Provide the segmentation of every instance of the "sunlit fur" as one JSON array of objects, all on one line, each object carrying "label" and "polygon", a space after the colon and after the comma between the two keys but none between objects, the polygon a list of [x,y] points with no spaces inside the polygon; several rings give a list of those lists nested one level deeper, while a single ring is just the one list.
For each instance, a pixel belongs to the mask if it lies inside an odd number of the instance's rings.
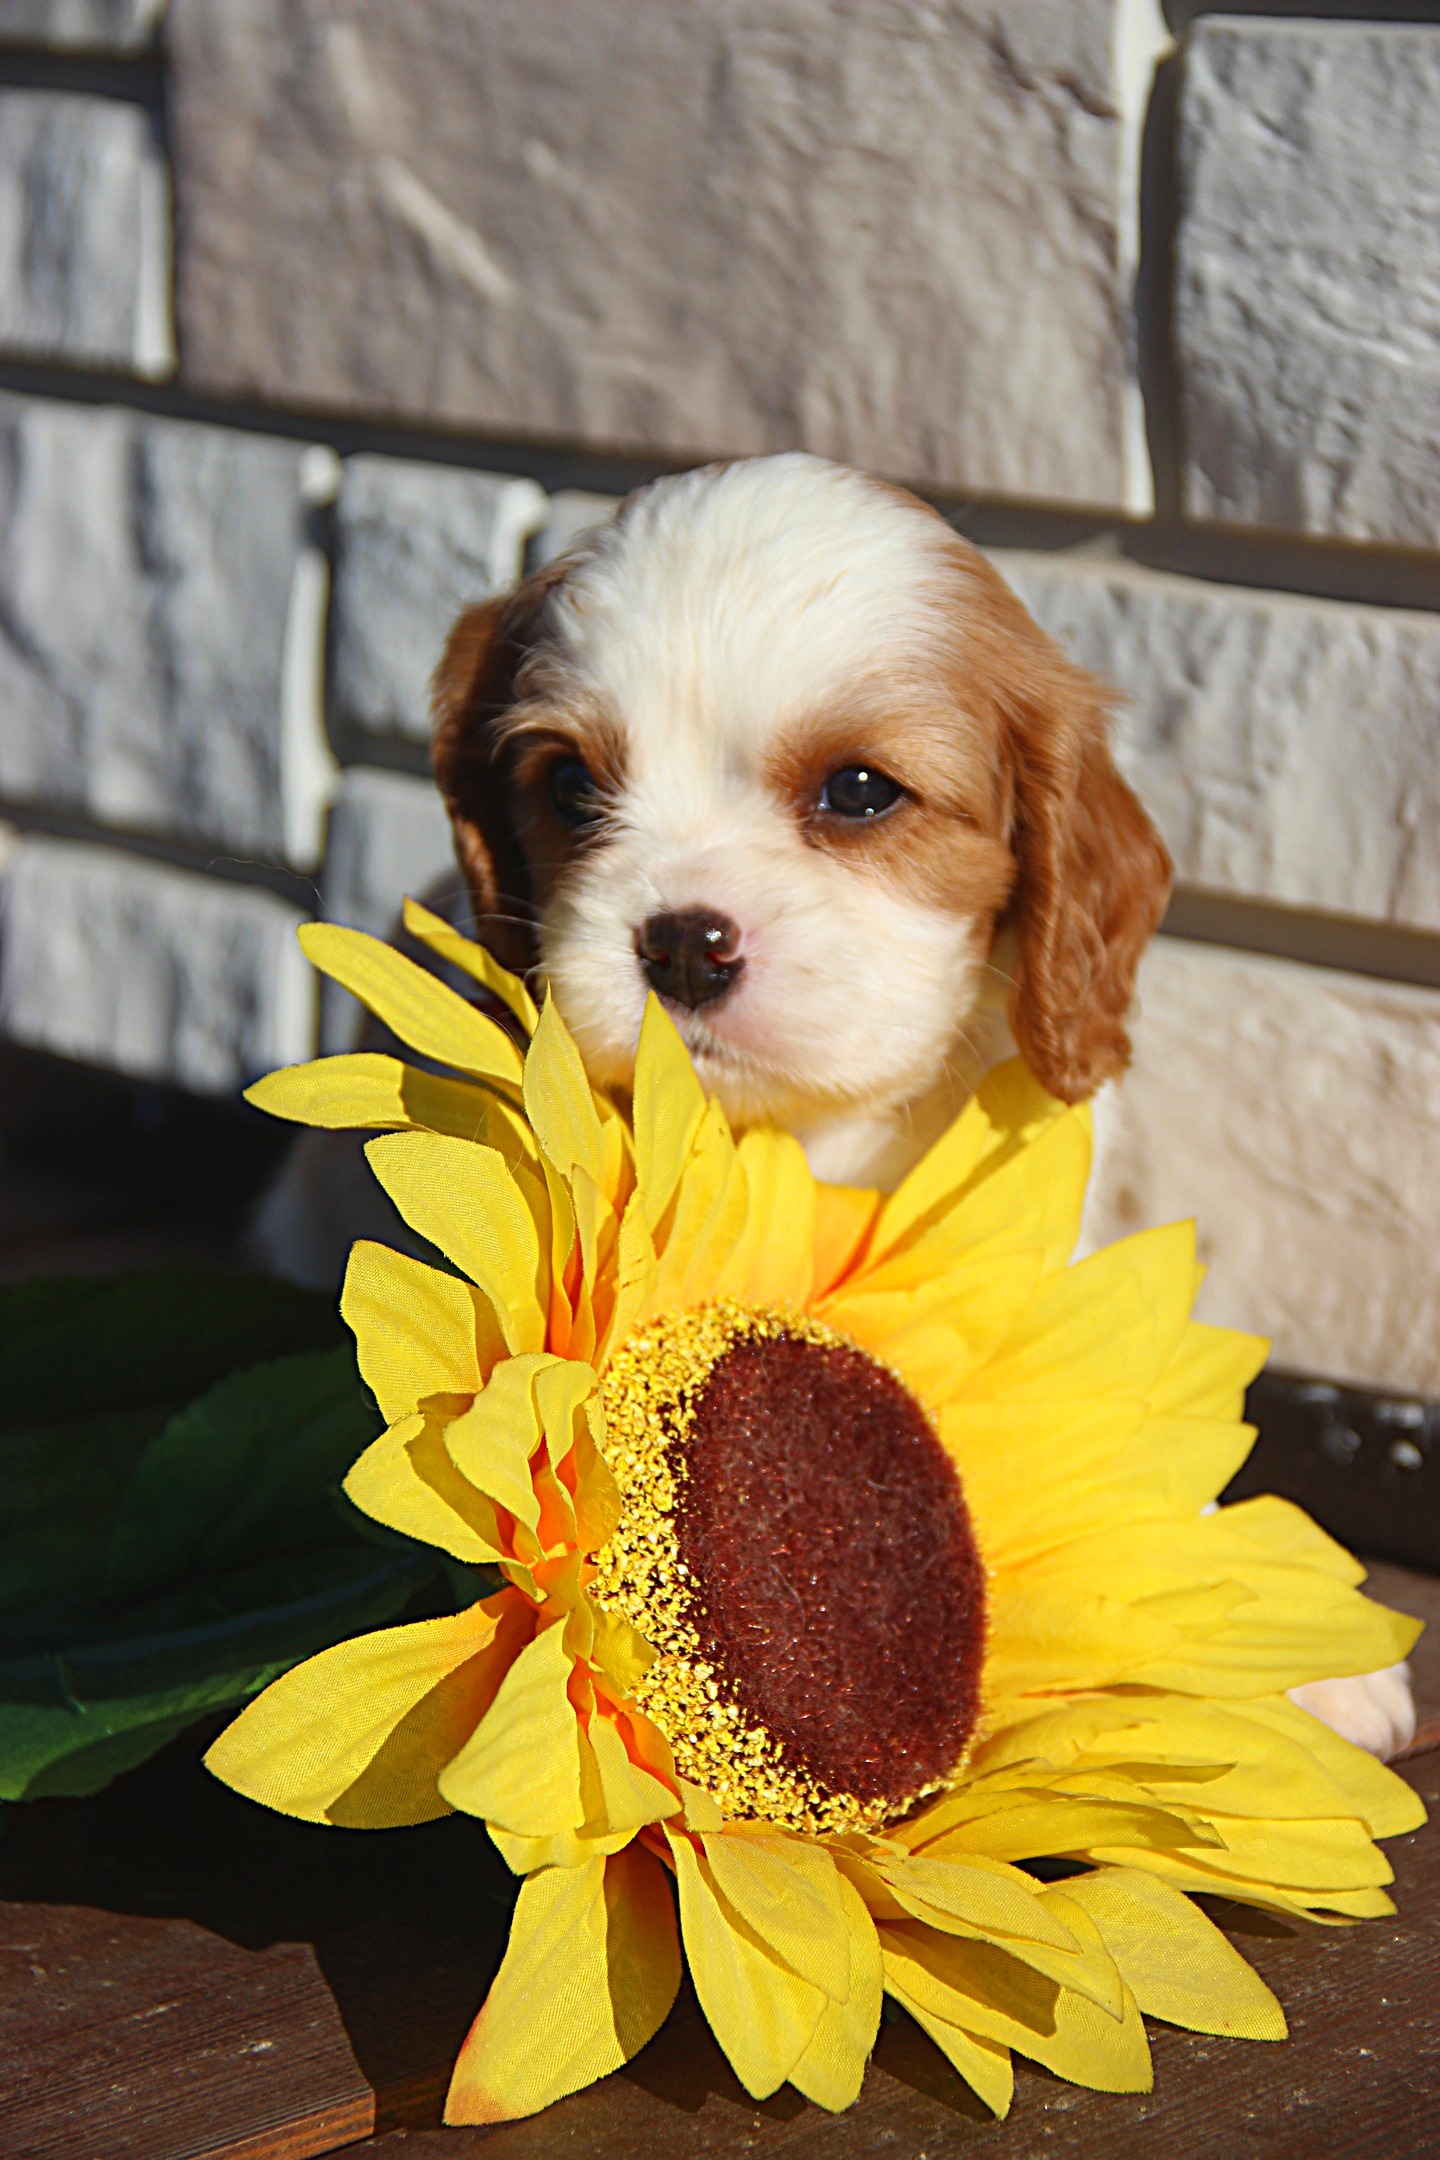
[{"label": "sunlit fur", "polygon": [[955,1018],[974,1005],[988,941],[972,918],[899,891],[816,848],[766,777],[766,759],[786,732],[868,695],[892,702],[947,638],[942,558],[928,521],[846,471],[799,457],[696,475],[650,493],[557,593],[551,618],[563,679],[623,720],[627,768],[601,840],[552,883],[539,911],[541,949],[562,1010],[598,1074],[613,1081],[627,1078],[647,986],[635,959],[634,928],[657,910],[710,906],[730,915],[743,930],[744,975],[727,999],[676,1017],[702,1073],[734,1119],[813,1123],[834,1108],[902,1102],[928,1091],[955,1034]]},{"label": "sunlit fur", "polygon": [[[653,484],[542,581],[470,630],[466,661],[440,674],[437,770],[449,797],[482,916],[530,908],[543,969],[594,1072],[608,1084],[628,1081],[647,986],[634,941],[651,913],[697,907],[719,910],[741,926],[745,969],[727,998],[676,1017],[704,1078],[737,1123],[776,1120],[800,1131],[822,1175],[892,1181],[930,1140],[1001,1045],[983,1000],[996,924],[1016,888],[1022,825],[1053,852],[1070,834],[1083,736],[1147,850],[1145,887],[1129,923],[1119,1006],[1164,890],[1164,854],[1107,759],[1103,692],[1049,645],[993,572],[928,506],[847,470],[798,453],[702,470]],[[908,790],[896,812],[859,828],[816,811],[825,772],[850,762],[877,763]],[[577,844],[545,807],[545,773],[559,754],[583,755],[603,785],[604,818]],[[476,835],[507,793],[527,891],[509,893]],[[1026,817],[1021,795],[1026,785],[1066,792],[1065,818]],[[1070,762],[1055,742],[1027,760],[1023,738],[1038,728],[1077,745]],[[1059,1075],[1061,1092],[1085,1092],[1106,1075],[1097,1052],[1093,1075]],[[1135,845],[1116,816],[1113,884]],[[1088,908],[1079,886],[1064,902],[1075,925]],[[1083,964],[1098,983],[1104,957],[1086,951]]]}]

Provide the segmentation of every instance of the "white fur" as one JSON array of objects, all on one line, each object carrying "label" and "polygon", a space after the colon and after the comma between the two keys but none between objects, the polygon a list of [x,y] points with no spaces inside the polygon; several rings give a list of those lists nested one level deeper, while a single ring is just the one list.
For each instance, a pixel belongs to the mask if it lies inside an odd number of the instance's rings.
[{"label": "white fur", "polygon": [[1390,1760],[1407,1748],[1415,1735],[1417,1722],[1409,1665],[1399,1663],[1373,1673],[1305,1684],[1290,1691],[1290,1699],[1355,1745],[1383,1760]]},{"label": "white fur", "polygon": [[626,741],[627,779],[600,850],[568,871],[540,917],[544,963],[563,1013],[599,1079],[628,1080],[647,989],[635,952],[636,931],[654,912],[706,906],[732,917],[742,931],[743,975],[721,1004],[675,1015],[703,1077],[734,1118],[801,1124],[830,1177],[870,1175],[878,1154],[894,1154],[893,1114],[930,1090],[976,1000],[987,957],[974,922],[895,891],[810,846],[762,778],[766,751],[799,722],[931,679],[958,635],[938,527],[924,513],[845,470],[799,453],[659,482],[593,544],[592,556],[564,581],[548,621],[558,643],[560,680],[610,714]]}]

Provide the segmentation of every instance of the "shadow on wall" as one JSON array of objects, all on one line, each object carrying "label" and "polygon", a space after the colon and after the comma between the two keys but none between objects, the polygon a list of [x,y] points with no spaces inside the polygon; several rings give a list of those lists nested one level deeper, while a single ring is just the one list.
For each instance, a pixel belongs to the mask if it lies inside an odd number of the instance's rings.
[{"label": "shadow on wall", "polygon": [[244,1265],[243,1240],[251,1212],[292,1142],[291,1133],[239,1101],[202,1097],[151,1083],[133,1081],[13,1045],[0,1044],[0,1281],[43,1275],[105,1273],[183,1256],[219,1265]]}]

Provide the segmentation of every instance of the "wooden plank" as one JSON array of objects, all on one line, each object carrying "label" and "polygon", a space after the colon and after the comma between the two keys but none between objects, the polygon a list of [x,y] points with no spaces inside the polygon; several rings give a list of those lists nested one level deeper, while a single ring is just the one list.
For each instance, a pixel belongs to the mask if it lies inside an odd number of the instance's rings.
[{"label": "wooden plank", "polygon": [[191,2156],[224,2155],[227,2160],[305,2160],[367,2135],[376,2124],[374,2094],[358,2068],[330,1991],[309,1945],[284,1945],[259,1953],[241,1950],[184,1921],[157,1921],[78,1908],[8,1903],[0,1907],[0,2149],[12,2160],[191,2160]]},{"label": "wooden plank", "polygon": [[[1435,1974],[1440,1968],[1440,1841],[1433,1827],[1388,1847],[1397,1869],[1398,1918],[1339,1931],[1217,1910],[1242,1951],[1276,1989],[1286,2007],[1292,2038],[1277,2047],[1184,2034],[1150,2021],[1157,2088],[1144,2097],[1101,2095],[1070,2087],[1018,2059],[1014,2108],[1006,2124],[993,2123],[908,2018],[886,2023],[860,2100],[845,2117],[827,2117],[787,2089],[759,2107],[744,2094],[694,2009],[676,2015],[628,2070],[530,2120],[478,2130],[414,2131],[379,2136],[354,2150],[353,2160],[675,2160],[727,2160],[736,2153],[799,2160],[915,2160],[972,2152],[1019,2160],[1153,2160],[1166,2153],[1207,2160],[1430,2160],[1440,2147],[1440,2033],[1435,2014]],[[1432,1806],[1440,1801],[1440,1755],[1410,1768]]]}]

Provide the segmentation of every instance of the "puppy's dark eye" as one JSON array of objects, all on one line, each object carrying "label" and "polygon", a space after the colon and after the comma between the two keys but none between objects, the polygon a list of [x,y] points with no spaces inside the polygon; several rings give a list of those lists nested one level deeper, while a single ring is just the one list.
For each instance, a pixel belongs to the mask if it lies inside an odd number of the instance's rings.
[{"label": "puppy's dark eye", "polygon": [[905,791],[885,774],[870,766],[854,765],[837,770],[825,780],[818,807],[841,817],[858,820],[877,818],[892,810]]},{"label": "puppy's dark eye", "polygon": [[582,759],[572,757],[560,760],[552,767],[549,778],[549,790],[552,807],[562,823],[576,830],[594,822],[600,814],[601,805],[596,780]]}]

